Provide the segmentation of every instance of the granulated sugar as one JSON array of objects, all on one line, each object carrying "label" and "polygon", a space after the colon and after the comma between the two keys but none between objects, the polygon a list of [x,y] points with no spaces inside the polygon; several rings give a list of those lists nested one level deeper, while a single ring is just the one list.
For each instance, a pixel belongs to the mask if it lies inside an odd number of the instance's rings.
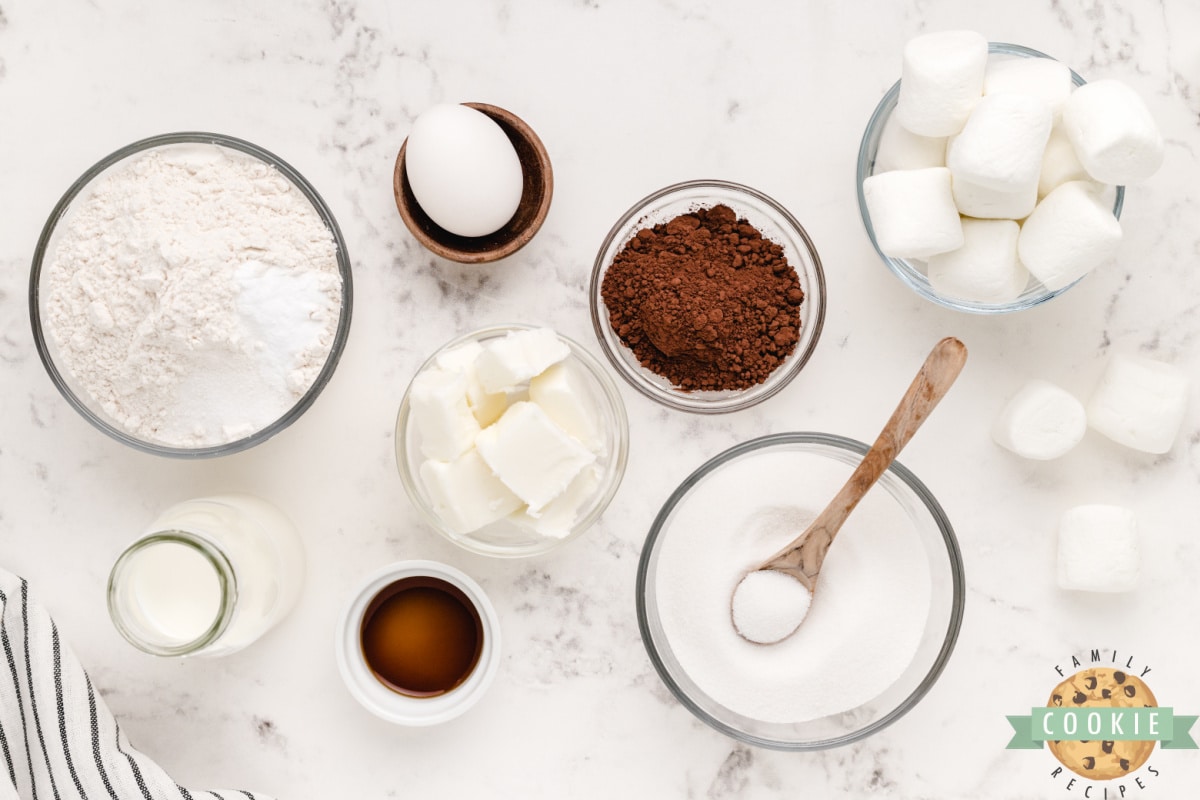
[{"label": "granulated sugar", "polygon": [[701,690],[734,712],[765,722],[798,723],[846,711],[868,702],[886,690],[906,670],[920,644],[931,598],[929,563],[911,518],[883,486],[876,486],[853,512],[828,553],[807,616],[794,635],[773,645],[752,644],[738,635],[731,621],[731,595],[743,576],[801,532],[848,477],[852,467],[809,452],[758,452],[735,461],[707,477],[678,507],[669,534],[662,544],[656,573],[658,606],[665,638],[682,668]]},{"label": "granulated sugar", "polygon": [[312,385],[329,355],[339,321],[342,288],[333,236],[309,200],[276,169],[246,154],[216,145],[192,144],[157,147],[104,172],[81,194],[57,229],[43,279],[46,326],[70,385],[126,432],[146,441],[176,447],[204,447],[235,441],[261,429],[283,416]]},{"label": "granulated sugar", "polygon": [[732,617],[735,627],[742,636],[752,642],[770,644],[780,641],[793,633],[804,620],[811,605],[812,596],[808,588],[795,576],[779,571],[765,569],[751,572],[739,583],[732,598]]}]

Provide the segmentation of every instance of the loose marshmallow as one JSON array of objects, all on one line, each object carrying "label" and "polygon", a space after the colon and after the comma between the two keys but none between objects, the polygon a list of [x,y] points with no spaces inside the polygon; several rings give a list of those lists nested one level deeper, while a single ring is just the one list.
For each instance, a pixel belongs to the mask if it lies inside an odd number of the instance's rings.
[{"label": "loose marshmallow", "polygon": [[899,95],[895,113],[897,121],[913,134],[929,137],[948,136],[959,132],[982,95],[988,48],[986,39],[978,33],[970,31],[945,31],[923,35],[909,40],[905,47]]},{"label": "loose marshmallow", "polygon": [[554,538],[562,538],[569,534],[580,517],[580,512],[596,494],[601,482],[601,470],[593,465],[584,468],[571,482],[565,491],[542,508],[538,515],[534,516],[524,511],[515,512],[510,518],[514,523],[529,528],[542,535]]},{"label": "loose marshmallow", "polygon": [[959,214],[953,199],[950,170],[941,167],[916,170],[895,171],[869,177],[863,182],[863,192],[876,241],[884,255],[896,258],[923,258],[962,247],[963,237]]},{"label": "loose marshmallow", "polygon": [[475,450],[471,450],[452,462],[427,460],[420,466],[420,477],[439,517],[456,532],[465,534],[479,529],[514,512],[522,506],[522,501],[497,478]]},{"label": "loose marshmallow", "polygon": [[1068,590],[1099,592],[1128,592],[1136,588],[1139,576],[1140,562],[1137,528],[1134,514],[1126,508],[1109,505],[1085,505],[1071,508],[1064,513],[1060,521],[1058,535],[1057,581],[1060,588]]},{"label": "loose marshmallow", "polygon": [[1037,460],[1051,460],[1066,454],[1082,440],[1087,428],[1087,415],[1081,402],[1067,391],[1047,381],[1035,379],[1027,382],[1007,403],[993,424],[992,435],[997,444],[1025,458]]},{"label": "loose marshmallow", "polygon": [[1141,97],[1131,88],[1117,80],[1098,80],[1077,88],[1064,106],[1062,114],[1063,128],[1079,159],[1091,177],[1103,183],[1126,185],[1147,179],[1162,165],[1164,151],[1163,136]]},{"label": "loose marshmallow", "polygon": [[955,177],[983,187],[1003,192],[1019,192],[1037,183],[1043,155],[1052,125],[1050,107],[1038,98],[1021,94],[1001,93],[984,97],[977,105],[947,153],[947,164]]},{"label": "loose marshmallow", "polygon": [[909,169],[917,169],[945,166],[946,137],[926,137],[915,134],[905,129],[893,116],[888,119],[881,135],[877,151],[873,172],[877,174],[894,170]]},{"label": "loose marshmallow", "polygon": [[527,381],[568,356],[570,352],[568,345],[550,328],[509,332],[505,337],[487,342],[475,363],[478,379],[484,390],[489,393],[499,392]]},{"label": "loose marshmallow", "polygon": [[946,253],[935,255],[928,260],[927,273],[931,286],[940,294],[960,299],[985,303],[1004,303],[1015,299],[1024,289],[1028,282],[1029,274],[1017,259],[1018,224],[1011,220],[986,220],[962,219],[964,242],[962,247]]},{"label": "loose marshmallow", "polygon": [[1059,186],[1070,181],[1089,180],[1089,175],[1076,155],[1074,148],[1060,126],[1056,126],[1052,130],[1043,155],[1041,171],[1038,181],[1037,194],[1041,199]]},{"label": "loose marshmallow", "polygon": [[1022,94],[1038,98],[1046,103],[1055,119],[1060,116],[1062,107],[1070,95],[1074,86],[1070,70],[1064,63],[1049,58],[999,57],[990,60],[985,73],[983,91],[985,96],[1006,93]]},{"label": "loose marshmallow", "polygon": [[1038,187],[1036,181],[1024,189],[1013,192],[998,191],[978,185],[956,176],[952,176],[952,188],[954,200],[958,209],[963,215],[980,219],[1002,219],[1011,220],[1022,219],[1031,213],[1036,205],[1038,197]]},{"label": "loose marshmallow", "polygon": [[1029,271],[1051,291],[1069,285],[1109,258],[1116,252],[1122,237],[1121,226],[1110,209],[1101,205],[1095,193],[1097,186],[1087,182],[1070,182],[1060,186],[1047,195],[1024,222],[1018,242],[1018,255]]},{"label": "loose marshmallow", "polygon": [[480,432],[475,441],[478,453],[500,480],[529,506],[529,513],[536,516],[551,501],[563,493],[582,469],[595,461],[596,456],[553,422],[539,406],[530,402],[518,402],[508,408],[497,422]]},{"label": "loose marshmallow", "polygon": [[434,367],[423,370],[414,378],[409,393],[412,423],[420,437],[422,453],[428,458],[451,461],[469,449],[480,431],[480,426],[469,408],[467,400],[467,380],[464,372],[452,372]]},{"label": "loose marshmallow", "polygon": [[1186,411],[1188,396],[1188,380],[1183,371],[1173,365],[1145,358],[1115,353],[1110,359],[1103,377],[1088,401],[1087,410],[1088,423],[1094,430],[1123,445],[1147,453],[1162,454],[1170,450],[1178,433]]},{"label": "loose marshmallow", "polygon": [[597,410],[592,402],[587,385],[577,366],[565,362],[550,366],[546,371],[530,380],[529,399],[538,405],[552,421],[595,453],[602,454],[605,446]]}]

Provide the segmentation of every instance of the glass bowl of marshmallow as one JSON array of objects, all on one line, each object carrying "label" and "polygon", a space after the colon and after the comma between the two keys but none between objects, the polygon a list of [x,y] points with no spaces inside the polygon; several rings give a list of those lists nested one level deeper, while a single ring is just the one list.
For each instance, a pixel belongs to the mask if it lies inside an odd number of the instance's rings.
[{"label": "glass bowl of marshmallow", "polygon": [[1114,256],[1122,240],[1120,221],[1125,186],[1149,178],[1163,162],[1163,138],[1144,103],[1130,87],[1113,79],[1088,82],[1064,64],[1036,50],[1013,44],[990,42],[970,31],[944,31],[916,37],[905,46],[902,78],[883,97],[869,121],[860,146],[857,170],[858,200],[863,223],[875,249],[888,268],[917,294],[946,307],[970,313],[995,314],[1026,310],[1059,295]]},{"label": "glass bowl of marshmallow", "polygon": [[395,442],[398,469],[407,494],[422,516],[440,533],[467,550],[490,556],[517,557],[543,553],[581,534],[597,520],[614,496],[625,471],[628,449],[628,419],[615,384],[596,359],[574,341],[548,328],[506,324],[480,329],[450,341],[418,369],[401,402],[397,418]]}]

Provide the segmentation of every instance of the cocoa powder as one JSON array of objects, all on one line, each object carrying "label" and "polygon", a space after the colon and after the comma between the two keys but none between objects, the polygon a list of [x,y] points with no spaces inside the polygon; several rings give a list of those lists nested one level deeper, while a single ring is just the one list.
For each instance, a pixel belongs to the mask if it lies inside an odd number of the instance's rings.
[{"label": "cocoa powder", "polygon": [[740,390],[762,383],[797,348],[801,323],[799,309],[804,297],[796,271],[788,262],[781,248],[727,206],[719,205],[673,218],[667,222],[640,230],[617,254],[602,280],[601,293],[614,331],[644,367],[668,379],[675,386],[686,391]]}]

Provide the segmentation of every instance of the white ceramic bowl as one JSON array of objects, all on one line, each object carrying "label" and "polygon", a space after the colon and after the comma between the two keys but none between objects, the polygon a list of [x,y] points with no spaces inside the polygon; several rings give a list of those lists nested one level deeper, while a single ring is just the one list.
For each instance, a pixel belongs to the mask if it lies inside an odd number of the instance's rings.
[{"label": "white ceramic bowl", "polygon": [[[499,665],[501,650],[499,621],[492,603],[479,585],[460,570],[439,562],[424,560],[410,560],[393,563],[370,575],[354,592],[339,621],[336,640],[336,655],[340,673],[351,694],[365,708],[382,719],[395,724],[410,726],[426,726],[438,724],[460,716],[479,701],[491,684]],[[461,590],[473,604],[479,615],[483,632],[481,653],[473,671],[461,685],[441,695],[421,698],[403,695],[385,686],[367,666],[362,650],[361,633],[365,613],[372,600],[384,589],[397,581],[411,577],[432,577],[444,580]]]}]

